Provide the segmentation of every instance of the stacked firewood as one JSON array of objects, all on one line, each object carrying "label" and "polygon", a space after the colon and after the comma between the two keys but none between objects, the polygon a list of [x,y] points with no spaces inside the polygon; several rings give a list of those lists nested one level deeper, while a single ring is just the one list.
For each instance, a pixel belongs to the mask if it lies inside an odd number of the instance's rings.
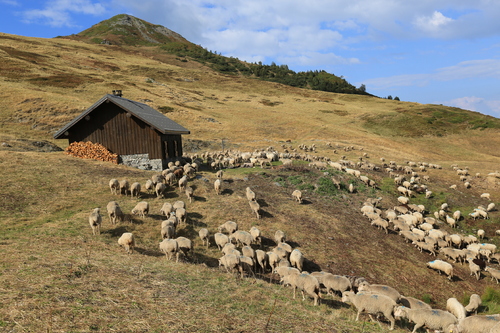
[{"label": "stacked firewood", "polygon": [[95,159],[95,160],[111,162],[117,164],[118,164],[118,155],[110,152],[107,148],[102,145],[98,143],[93,143],[89,141],[87,142],[73,142],[66,148],[65,153],[72,156],[89,159]]}]

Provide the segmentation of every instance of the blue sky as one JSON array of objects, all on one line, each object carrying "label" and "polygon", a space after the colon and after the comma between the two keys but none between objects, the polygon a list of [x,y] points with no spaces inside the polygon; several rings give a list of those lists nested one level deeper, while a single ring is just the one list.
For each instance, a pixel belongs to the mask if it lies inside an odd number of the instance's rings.
[{"label": "blue sky", "polygon": [[173,30],[192,42],[217,52],[251,62],[286,64],[295,71],[322,69],[346,78],[349,82],[357,86],[365,84],[367,91],[381,97],[397,96],[404,101],[450,105],[479,112],[500,118],[500,0],[314,0],[245,0],[43,0],[0,0],[0,32],[26,36],[48,38],[80,32],[94,24],[118,14],[126,13]]}]

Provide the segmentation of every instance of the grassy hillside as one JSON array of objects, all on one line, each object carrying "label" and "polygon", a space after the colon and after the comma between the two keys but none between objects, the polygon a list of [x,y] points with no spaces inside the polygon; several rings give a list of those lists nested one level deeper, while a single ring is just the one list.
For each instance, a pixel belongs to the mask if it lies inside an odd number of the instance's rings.
[{"label": "grassy hillside", "polygon": [[[388,235],[370,226],[359,210],[365,198],[383,196],[382,208],[394,207],[397,195],[393,181],[384,171],[362,171],[379,184],[377,189],[366,188],[356,179],[329,169],[327,175],[298,162],[293,169],[236,169],[227,171],[221,197],[214,194],[211,186],[215,176],[212,170],[202,169],[200,177],[191,181],[196,198],[188,207],[190,225],[180,227],[179,234],[195,240],[195,259],[180,263],[167,262],[158,250],[161,199],[143,195],[152,207],[152,214],[144,219],[133,217],[113,228],[105,216],[101,235],[93,238],[86,218],[92,209],[99,206],[104,213],[107,202],[117,200],[127,213],[139,200],[111,195],[106,185],[111,177],[144,183],[153,173],[106,163],[69,157],[61,152],[41,152],[45,141],[64,148],[68,142],[52,140],[52,134],[105,94],[121,88],[125,97],[147,103],[192,131],[186,138],[186,150],[205,149],[219,150],[223,139],[225,147],[244,151],[273,146],[281,151],[281,145],[317,144],[318,150],[310,154],[339,160],[341,155],[355,162],[366,151],[369,161],[381,166],[380,156],[403,165],[407,160],[442,164],[443,170],[428,170],[433,198],[427,201],[420,195],[411,202],[425,204],[432,213],[443,201],[467,215],[475,206],[488,203],[478,195],[489,191],[497,205],[500,194],[498,180],[484,175],[499,169],[499,119],[472,112],[441,106],[387,100],[366,96],[325,93],[217,73],[197,62],[185,61],[147,46],[94,45],[61,38],[50,40],[0,34],[0,94],[3,104],[0,113],[0,157],[1,168],[0,215],[1,220],[0,251],[2,255],[0,327],[20,331],[118,331],[122,332],[201,331],[254,332],[385,331],[386,327],[366,322],[354,322],[355,312],[329,295],[318,308],[309,301],[293,300],[291,290],[270,282],[270,274],[240,280],[216,268],[219,254],[215,247],[203,248],[196,235],[201,226],[214,232],[219,224],[233,219],[245,230],[256,224],[264,232],[266,249],[273,247],[272,236],[277,229],[285,230],[291,243],[305,253],[310,270],[320,268],[338,274],[363,276],[371,282],[391,285],[404,294],[424,299],[441,309],[449,296],[465,301],[472,292],[495,298],[489,275],[476,282],[465,265],[455,264],[457,278],[453,282],[424,267],[432,257],[407,244],[395,232]],[[455,232],[468,233],[484,228],[490,242],[500,245],[494,231],[499,228],[500,212],[493,211],[490,220],[463,219]],[[137,251],[128,257],[115,241],[125,231],[133,231],[138,237]],[[264,218],[258,221],[250,211],[243,192],[248,185],[256,191]],[[473,188],[465,190],[450,165],[455,163],[483,176],[471,179]],[[297,187],[305,193],[306,204],[298,206],[289,195]],[[343,188],[339,191],[331,187],[330,175],[342,178]],[[172,188],[164,199],[171,202],[185,197]],[[351,194],[344,190],[352,181],[359,192]],[[487,312],[498,312],[493,299]],[[344,146],[355,146],[355,150],[343,152]],[[449,190],[450,184],[458,184],[458,191]],[[338,155],[325,143],[331,142]]]}]

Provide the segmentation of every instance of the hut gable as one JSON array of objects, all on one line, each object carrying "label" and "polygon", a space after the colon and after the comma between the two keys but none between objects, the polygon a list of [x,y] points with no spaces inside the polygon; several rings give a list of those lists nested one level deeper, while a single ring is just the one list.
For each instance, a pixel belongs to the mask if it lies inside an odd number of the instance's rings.
[{"label": "hut gable", "polygon": [[78,141],[90,141],[101,144],[113,153],[123,156],[142,154],[147,154],[149,159],[160,159],[164,164],[166,160],[172,160],[182,156],[182,145],[181,134],[191,134],[187,129],[145,104],[124,98],[119,94],[107,94],[75,118],[54,134],[54,139],[68,139],[70,143]]}]

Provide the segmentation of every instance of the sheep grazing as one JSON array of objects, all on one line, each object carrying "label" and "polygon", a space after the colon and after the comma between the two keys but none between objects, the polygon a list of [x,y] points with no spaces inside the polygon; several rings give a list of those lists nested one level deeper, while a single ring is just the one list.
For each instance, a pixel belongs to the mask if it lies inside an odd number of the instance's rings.
[{"label": "sheep grazing", "polygon": [[255,191],[254,193],[250,188],[251,187],[247,187],[246,190],[246,198],[250,201],[255,201],[256,199]]},{"label": "sheep grazing", "polygon": [[131,196],[131,197],[135,197],[139,198],[141,190],[141,186],[139,182],[133,182],[130,188]]},{"label": "sheep grazing", "polygon": [[238,224],[235,222],[231,221],[227,221],[218,227],[218,231],[221,233],[225,231],[226,232],[230,235],[231,234],[232,234],[238,230]]},{"label": "sheep grazing", "polygon": [[264,251],[260,250],[256,250],[255,253],[256,261],[257,263],[261,269],[262,273],[264,273],[266,267],[269,262],[269,258],[268,254]]},{"label": "sheep grazing", "polygon": [[214,234],[214,240],[219,250],[222,250],[225,244],[229,243],[229,239],[227,235],[224,234],[219,232]]},{"label": "sheep grazing", "polygon": [[183,253],[184,257],[188,258],[188,255],[189,253],[192,259],[194,255],[194,251],[193,244],[191,240],[185,237],[178,237],[175,239],[177,242],[179,247],[179,251]]},{"label": "sheep grazing", "polygon": [[132,209],[131,213],[135,215],[140,215],[143,219],[149,212],[149,203],[145,201],[143,201],[138,203],[137,203],[135,207]]},{"label": "sheep grazing", "polygon": [[412,297],[406,296],[401,296],[400,303],[404,306],[408,308],[415,309],[432,309],[430,305],[422,301]]},{"label": "sheep grazing", "polygon": [[447,331],[451,333],[489,333],[492,328],[500,322],[500,316],[496,315],[473,315],[460,320]]},{"label": "sheep grazing", "polygon": [[115,201],[110,201],[107,205],[107,212],[110,219],[111,224],[114,225],[119,221],[123,221],[124,215],[119,204]]},{"label": "sheep grazing", "polygon": [[186,205],[184,201],[178,200],[180,201],[176,201],[173,205],[173,207],[174,211],[178,209],[179,208],[186,208]]},{"label": "sheep grazing", "polygon": [[124,194],[126,196],[128,193],[130,189],[130,186],[128,180],[124,180],[126,179],[119,181],[119,188],[120,194]]},{"label": "sheep grazing", "polygon": [[387,296],[367,293],[360,293],[356,294],[352,291],[345,291],[342,296],[342,302],[347,303],[352,303],[357,310],[356,321],[359,321],[359,317],[362,312],[367,312],[371,320],[374,321],[372,315],[376,315],[381,313],[391,322],[390,330],[394,330],[395,320],[393,313],[396,306],[396,302],[391,298]]},{"label": "sheep grazing", "polygon": [[274,239],[277,245],[278,244],[286,241],[286,236],[284,232],[280,230],[278,230],[275,232]]},{"label": "sheep grazing", "polygon": [[209,246],[209,233],[208,229],[204,228],[201,228],[198,233],[200,238],[202,241],[202,242],[204,246],[206,241],[206,243],[207,249]]},{"label": "sheep grazing", "polygon": [[186,175],[185,175],[181,177],[178,182],[179,190],[180,192],[185,191],[187,184],[188,180]]},{"label": "sheep grazing", "polygon": [[166,185],[164,183],[160,182],[161,183],[157,183],[155,187],[155,192],[157,196],[157,198],[164,197],[164,193],[167,189]]},{"label": "sheep grazing", "polygon": [[[167,224],[161,227],[161,235],[162,239],[170,239],[174,238],[176,233],[175,228],[173,225],[173,223],[171,224]],[[171,221],[167,220],[162,222],[167,222],[171,223]]]},{"label": "sheep grazing", "polygon": [[319,299],[321,298],[320,291],[320,286],[318,280],[312,276],[303,272],[302,274],[294,274],[288,275],[283,277],[283,285],[291,285],[294,291],[293,299],[297,298],[296,297],[296,290],[298,289],[302,291],[303,300],[305,300],[305,293],[313,297],[315,306],[319,304]]},{"label": "sheep grazing", "polygon": [[482,302],[482,301],[479,295],[477,294],[472,294],[470,297],[470,298],[469,302],[467,306],[465,306],[465,311],[466,309],[467,313],[473,313],[477,315],[478,308],[481,306]]},{"label": "sheep grazing", "polygon": [[100,214],[100,208],[96,208],[90,213],[89,218],[89,223],[92,229],[93,235],[99,235],[100,233],[100,227],[102,222],[102,218]]},{"label": "sheep grazing", "polygon": [[349,194],[350,193],[354,193],[355,191],[355,190],[354,186],[351,182],[348,187]]},{"label": "sheep grazing", "polygon": [[216,179],[214,182],[214,189],[217,195],[220,195],[221,193],[221,181],[220,179]]},{"label": "sheep grazing", "polygon": [[243,277],[243,270],[240,264],[240,256],[238,256],[234,254],[227,254],[220,258],[219,259],[219,267],[223,266],[226,270],[229,274],[229,272],[233,272],[235,270],[239,270],[241,274],[242,279]]},{"label": "sheep grazing", "polygon": [[486,209],[487,212],[493,211],[495,208],[495,203],[489,203]]},{"label": "sheep grazing", "polygon": [[109,182],[109,187],[111,191],[111,194],[115,194],[115,195],[119,194],[120,186],[120,185],[117,179],[111,179]]},{"label": "sheep grazing", "polygon": [[216,177],[220,179],[224,178],[223,177],[223,173],[224,174],[223,170],[218,170],[216,173]]},{"label": "sheep grazing", "polygon": [[472,258],[468,258],[467,260],[469,263],[470,275],[475,275],[477,280],[479,280],[481,275],[481,267],[477,264],[476,264]]},{"label": "sheep grazing", "polygon": [[452,280],[453,278],[453,266],[450,264],[444,261],[440,260],[435,260],[427,263],[427,267],[438,271],[439,275],[441,272],[445,273],[448,277],[448,279]]},{"label": "sheep grazing", "polygon": [[493,268],[489,266],[488,265],[485,269],[485,271],[489,272],[491,276],[491,279],[496,281],[497,285],[499,283],[500,275],[500,270]]},{"label": "sheep grazing", "polygon": [[467,313],[463,305],[455,298],[449,298],[447,301],[446,306],[446,310],[451,313],[459,320],[465,318]]},{"label": "sheep grazing", "polygon": [[179,258],[179,247],[177,241],[174,239],[164,239],[163,241],[159,243],[159,249],[165,254],[167,259],[170,260],[172,259],[174,254],[176,255],[176,262],[178,262]]},{"label": "sheep grazing", "polygon": [[154,189],[154,185],[152,181],[153,180],[148,179],[147,181],[146,179],[145,187],[144,187],[148,194],[152,193],[152,192]]},{"label": "sheep grazing", "polygon": [[121,237],[118,240],[118,244],[124,247],[126,251],[127,254],[132,254],[135,246],[135,241],[134,236],[132,233],[126,232],[128,233],[123,233]]},{"label": "sheep grazing", "polygon": [[445,330],[448,332],[450,328],[457,323],[457,318],[452,314],[446,311],[434,309],[411,309],[404,306],[398,306],[395,310],[394,315],[397,317],[407,318],[407,319],[415,324],[414,328],[412,333],[414,333],[421,327],[426,327],[427,329],[444,331]]},{"label": "sheep grazing", "polygon": [[257,227],[253,226],[249,231],[252,237],[254,243],[259,244],[259,246],[262,246],[262,239],[261,232]]},{"label": "sheep grazing", "polygon": [[160,210],[160,213],[168,218],[169,218],[172,212],[173,212],[173,207],[171,203],[165,202]]},{"label": "sheep grazing", "polygon": [[303,269],[304,257],[300,250],[296,249],[294,249],[290,254],[290,262],[293,267],[295,267],[300,271],[304,270]]},{"label": "sheep grazing", "polygon": [[335,275],[330,273],[325,273],[321,275],[319,279],[317,276],[318,281],[325,286],[327,293],[332,295],[332,297],[334,293],[338,293],[341,297],[345,291],[352,290],[352,286],[351,282],[347,277],[339,275]]},{"label": "sheep grazing", "polygon": [[488,193],[483,193],[479,196],[482,198],[483,198],[487,199],[491,201],[490,194]]},{"label": "sheep grazing", "polygon": [[251,210],[251,211],[255,213],[257,217],[257,219],[260,219],[260,213],[259,215],[260,206],[257,201],[254,200],[250,200],[249,203]]},{"label": "sheep grazing", "polygon": [[229,236],[229,239],[232,243],[233,239],[238,245],[245,246],[251,246],[252,240],[253,239],[250,233],[245,231],[239,230]]},{"label": "sheep grazing", "polygon": [[477,232],[477,234],[478,238],[482,240],[483,238],[484,240],[485,235],[485,231],[483,229],[479,229]]},{"label": "sheep grazing", "polygon": [[298,202],[300,204],[302,204],[303,200],[302,199],[302,192],[299,190],[294,190],[292,193],[292,198]]},{"label": "sheep grazing", "polygon": [[364,282],[359,286],[358,290],[363,292],[375,294],[384,295],[391,298],[392,299],[397,303],[398,303],[401,297],[400,293],[395,289],[391,287],[386,285],[374,284],[369,284],[368,282]]}]

